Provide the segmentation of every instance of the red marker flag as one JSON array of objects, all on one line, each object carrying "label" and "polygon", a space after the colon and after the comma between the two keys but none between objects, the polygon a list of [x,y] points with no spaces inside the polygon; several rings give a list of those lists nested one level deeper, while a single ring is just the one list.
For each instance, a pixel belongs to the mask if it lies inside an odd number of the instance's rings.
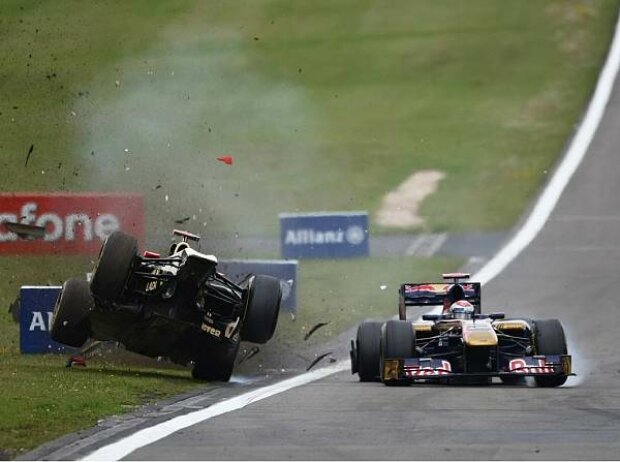
[{"label": "red marker flag", "polygon": [[221,157],[217,157],[217,160],[222,162],[228,165],[232,165],[233,163],[233,157],[231,156],[219,156]]}]

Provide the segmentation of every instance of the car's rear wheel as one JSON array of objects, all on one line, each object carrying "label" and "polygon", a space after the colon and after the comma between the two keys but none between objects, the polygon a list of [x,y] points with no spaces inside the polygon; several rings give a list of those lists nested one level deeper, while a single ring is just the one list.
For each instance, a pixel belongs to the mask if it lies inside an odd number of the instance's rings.
[{"label": "car's rear wheel", "polygon": [[380,353],[380,339],[382,322],[367,321],[361,323],[358,328],[356,337],[357,367],[360,382],[374,382],[379,381]]},{"label": "car's rear wheel", "polygon": [[90,292],[88,283],[84,280],[73,278],[66,281],[63,285],[54,307],[51,327],[50,331],[52,339],[63,344],[74,347],[80,347],[85,343],[89,336],[90,332],[88,316],[89,311],[93,308],[94,304],[92,296]]},{"label": "car's rear wheel", "polygon": [[241,336],[243,340],[255,343],[263,344],[270,340],[275,332],[281,303],[282,293],[280,282],[277,278],[265,275],[256,275],[250,283],[245,314],[241,332]]},{"label": "car's rear wheel", "polygon": [[[567,354],[567,346],[566,339],[563,328],[559,320],[555,319],[550,319],[546,320],[538,320],[534,321],[534,328],[535,346],[536,354],[543,355],[560,355]],[[556,387],[565,383],[568,377],[563,375],[561,376],[548,376],[550,377],[541,376],[535,377],[535,381],[539,387]]]},{"label": "car's rear wheel", "polygon": [[[412,325],[409,321],[395,320],[390,320],[385,323],[382,329],[380,343],[380,370],[381,380],[384,380],[383,374],[384,370],[383,364],[385,359],[393,359],[411,358],[415,356],[415,333]],[[394,384],[398,382],[383,382],[387,384]]]},{"label": "car's rear wheel", "polygon": [[134,263],[138,248],[136,238],[119,231],[116,231],[107,237],[101,249],[98,260],[95,267],[90,287],[92,294],[98,299],[114,302],[120,299],[130,275]]},{"label": "car's rear wheel", "polygon": [[234,366],[234,362],[239,348],[239,342],[234,344],[224,343],[213,345],[205,350],[199,359],[194,361],[194,365],[192,371],[192,377],[197,380],[214,381],[228,382],[232,374]]}]

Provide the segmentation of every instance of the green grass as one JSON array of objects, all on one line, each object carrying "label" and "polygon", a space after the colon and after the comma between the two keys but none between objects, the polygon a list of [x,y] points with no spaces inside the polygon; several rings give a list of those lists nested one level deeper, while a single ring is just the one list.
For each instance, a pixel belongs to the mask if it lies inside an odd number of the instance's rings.
[{"label": "green grass", "polygon": [[156,369],[141,367],[129,367],[97,361],[89,361],[87,368],[64,368],[66,357],[31,355],[22,356],[14,353],[1,352],[0,380],[3,389],[0,398],[0,453],[4,460],[62,435],[95,425],[102,417],[130,411],[141,405],[200,386],[185,371]]},{"label": "green grass", "polygon": [[[2,0],[0,12],[0,191],[133,191],[145,194],[149,244],[167,234],[177,218],[195,216],[187,227],[207,237],[276,234],[278,212],[329,210],[369,210],[374,216],[383,196],[418,169],[439,169],[448,175],[421,208],[426,230],[507,230],[533,197],[568,138],[592,90],[610,39],[618,7],[618,0],[523,0],[515,3],[496,0],[441,1],[259,0],[248,2],[171,0],[85,2],[77,0]],[[17,451],[142,402],[153,388],[169,394],[195,385],[184,372],[128,372],[121,364],[65,371],[59,358],[18,356],[17,329],[3,309],[0,313],[0,375],[4,389],[0,397],[0,448]],[[298,320],[283,323],[275,343],[291,349],[315,322],[330,321],[308,343],[320,342],[365,317],[380,317],[395,312],[395,286],[404,279],[430,278],[461,263],[453,260],[372,259],[349,261],[302,261]],[[54,284],[92,268],[90,257],[0,257],[0,306],[8,306],[22,284]],[[223,153],[235,156],[234,166],[225,166],[214,159]],[[371,221],[372,232],[392,233]],[[29,145],[35,146],[28,166],[24,166]],[[39,389],[47,391],[29,406]]]}]

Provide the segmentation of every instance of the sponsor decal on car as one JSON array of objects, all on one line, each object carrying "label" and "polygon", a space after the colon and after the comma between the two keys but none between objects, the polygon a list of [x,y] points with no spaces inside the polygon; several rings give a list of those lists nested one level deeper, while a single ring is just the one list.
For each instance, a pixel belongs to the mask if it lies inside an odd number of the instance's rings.
[{"label": "sponsor decal on car", "polygon": [[553,364],[547,364],[546,358],[541,358],[537,359],[533,358],[518,358],[510,361],[508,368],[509,372],[525,374],[551,374],[555,372],[555,368]]},{"label": "sponsor decal on car", "polygon": [[412,365],[405,363],[403,370],[406,377],[421,377],[436,376],[449,375],[452,371],[450,362],[446,360],[441,360],[441,365],[424,366],[420,364],[414,364]]},{"label": "sponsor decal on car", "polygon": [[[7,254],[47,254],[54,253],[93,254],[99,251],[101,244],[109,234],[117,230],[124,230],[142,238],[144,229],[144,219],[143,200],[141,195],[125,193],[121,194],[107,193],[0,193],[0,252]],[[17,223],[45,228],[41,239],[28,240],[22,239],[7,227],[6,223]]]}]

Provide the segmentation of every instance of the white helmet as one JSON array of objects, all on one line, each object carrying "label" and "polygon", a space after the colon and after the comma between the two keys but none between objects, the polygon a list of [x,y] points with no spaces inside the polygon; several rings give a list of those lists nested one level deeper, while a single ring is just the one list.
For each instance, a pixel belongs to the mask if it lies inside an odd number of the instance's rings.
[{"label": "white helmet", "polygon": [[450,312],[454,319],[472,319],[474,314],[474,306],[469,302],[465,300],[460,300],[453,303],[450,307]]}]

